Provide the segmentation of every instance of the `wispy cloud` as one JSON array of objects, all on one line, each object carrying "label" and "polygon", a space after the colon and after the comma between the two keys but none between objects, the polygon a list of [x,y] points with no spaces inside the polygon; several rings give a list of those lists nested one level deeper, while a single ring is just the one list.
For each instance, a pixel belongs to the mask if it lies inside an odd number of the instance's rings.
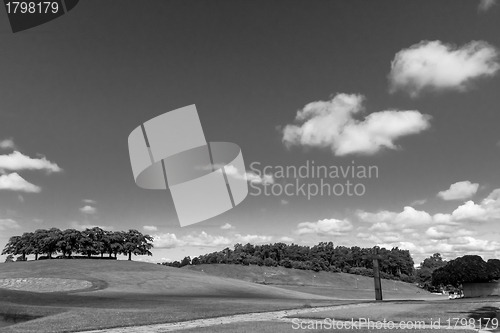
[{"label": "wispy cloud", "polygon": [[55,163],[48,161],[45,157],[37,158],[32,158],[23,154],[18,151],[15,151],[8,155],[0,155],[0,169],[15,171],[24,170],[45,170],[50,173],[51,172],[59,172],[63,170]]},{"label": "wispy cloud", "polygon": [[478,7],[478,11],[481,12],[485,12],[487,11],[495,5],[496,5],[497,1],[498,0],[480,0],[479,6]]},{"label": "wispy cloud", "polygon": [[444,90],[450,90],[465,91],[471,87],[471,83],[480,78],[492,76],[500,69],[500,65],[498,61],[499,52],[495,47],[483,41],[473,41],[460,47],[438,41],[423,41],[397,53],[391,65],[391,71],[388,76],[390,83],[390,92],[401,90],[408,92],[412,97],[416,97],[426,89],[439,91]]},{"label": "wispy cloud", "polygon": [[16,147],[12,138],[8,139],[7,139],[0,141],[0,149],[15,149]]},{"label": "wispy cloud", "polygon": [[155,226],[150,226],[147,225],[143,226],[143,229],[147,231],[156,231],[159,229]]},{"label": "wispy cloud", "polygon": [[235,229],[235,227],[228,223],[226,223],[219,228],[223,230]]},{"label": "wispy cloud", "polygon": [[326,219],[315,222],[303,222],[298,224],[295,233],[300,235],[307,234],[330,235],[336,236],[343,235],[354,228],[350,221],[346,220],[330,219]]},{"label": "wispy cloud", "polygon": [[440,191],[437,195],[444,200],[459,200],[469,198],[473,196],[477,191],[479,187],[479,183],[472,183],[469,181],[461,181],[455,183],[451,185],[449,189],[444,191]]},{"label": "wispy cloud", "polygon": [[362,104],[364,99],[362,95],[338,94],[329,101],[318,101],[307,104],[303,109],[298,111],[295,120],[297,124],[286,125],[282,130],[283,136],[282,141],[287,146],[329,147],[338,157],[350,154],[362,154],[366,155],[375,154],[383,148],[398,149],[394,141],[405,136],[419,133],[429,128],[431,116],[422,114],[418,111],[410,110],[405,111],[389,110],[371,113],[361,121],[357,119],[364,109]]},{"label": "wispy cloud", "polygon": [[31,193],[39,193],[41,190],[41,188],[27,181],[18,174],[15,173],[0,175],[0,190],[7,190],[24,192]]},{"label": "wispy cloud", "polygon": [[82,222],[72,221],[70,224],[72,228],[80,230],[89,229],[96,227],[98,227],[104,230],[112,230],[116,229],[112,226],[100,225],[92,224],[87,223],[89,222]]},{"label": "wispy cloud", "polygon": [[96,208],[89,205],[87,205],[81,208],[80,209],[81,212],[85,214],[92,214],[96,213]]},{"label": "wispy cloud", "polygon": [[96,204],[96,201],[91,199],[84,199],[82,200],[84,203],[91,204]]},{"label": "wispy cloud", "polygon": [[0,219],[0,230],[5,231],[3,230],[12,229],[19,229],[20,227],[20,225],[15,221],[11,219]]}]

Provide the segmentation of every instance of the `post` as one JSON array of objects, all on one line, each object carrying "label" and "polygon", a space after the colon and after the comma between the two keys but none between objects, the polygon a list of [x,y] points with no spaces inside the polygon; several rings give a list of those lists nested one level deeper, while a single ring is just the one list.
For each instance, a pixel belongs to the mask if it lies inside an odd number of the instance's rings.
[{"label": "post", "polygon": [[379,264],[378,259],[373,259],[373,264],[374,280],[375,294],[375,298],[378,302],[379,301],[383,300],[382,295],[382,291],[380,275]]}]

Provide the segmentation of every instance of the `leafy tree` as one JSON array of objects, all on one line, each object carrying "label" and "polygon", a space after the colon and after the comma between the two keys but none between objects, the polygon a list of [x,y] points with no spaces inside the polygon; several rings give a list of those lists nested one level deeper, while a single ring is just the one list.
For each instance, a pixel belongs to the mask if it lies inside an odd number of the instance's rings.
[{"label": "leafy tree", "polygon": [[10,254],[6,257],[5,262],[5,263],[14,262],[14,256],[11,254]]},{"label": "leafy tree", "polygon": [[444,266],[435,270],[432,274],[432,285],[437,286],[443,286],[450,285],[456,287],[465,282],[484,282],[490,280],[486,263],[479,255],[466,255],[450,261]]},{"label": "leafy tree", "polygon": [[60,238],[57,244],[57,248],[63,253],[63,257],[70,256],[74,253],[79,252],[80,248],[80,241],[82,236],[79,230],[71,229],[66,229],[60,233]]}]

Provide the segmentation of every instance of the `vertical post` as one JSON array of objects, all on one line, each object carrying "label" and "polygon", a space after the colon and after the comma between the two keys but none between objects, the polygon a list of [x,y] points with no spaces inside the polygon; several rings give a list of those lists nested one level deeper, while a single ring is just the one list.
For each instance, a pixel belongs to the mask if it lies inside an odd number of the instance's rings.
[{"label": "vertical post", "polygon": [[379,264],[378,259],[373,259],[374,282],[375,292],[375,296],[376,300],[380,301],[383,299],[382,296],[382,292],[381,281],[380,277]]}]

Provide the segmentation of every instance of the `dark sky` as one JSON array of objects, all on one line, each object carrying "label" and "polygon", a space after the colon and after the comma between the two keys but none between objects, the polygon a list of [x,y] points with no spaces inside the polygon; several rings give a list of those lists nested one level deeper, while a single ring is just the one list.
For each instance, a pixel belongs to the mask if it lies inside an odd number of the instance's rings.
[{"label": "dark sky", "polygon": [[[477,205],[500,185],[498,174],[500,163],[499,132],[500,74],[474,80],[467,88],[425,91],[415,99],[403,91],[390,93],[388,77],[395,54],[423,41],[436,41],[460,47],[472,41],[484,41],[497,50],[500,46],[500,6],[496,4],[486,11],[478,11],[479,1],[464,0],[300,1],[172,1],[84,0],[64,16],[39,27],[13,34],[5,12],[0,14],[0,140],[12,139],[16,150],[34,159],[43,156],[64,170],[49,174],[42,170],[16,170],[25,180],[42,188],[39,194],[0,189],[0,245],[13,235],[54,226],[62,229],[97,225],[117,230],[150,228],[146,231],[159,237],[158,246],[172,248],[155,250],[153,261],[182,258],[185,254],[195,255],[241,242],[281,241],[311,244],[330,239],[337,245],[372,246],[376,244],[390,244],[408,248],[418,258],[440,251],[450,257],[469,251],[491,257],[499,257],[498,229],[500,200],[487,218],[467,219],[443,224],[435,220],[399,230],[383,219],[370,231],[370,222],[360,221],[359,212],[375,213],[385,211],[399,214],[416,199],[427,202],[412,205],[417,212],[450,214],[469,199]],[[126,141],[133,128],[160,114],[195,103],[208,141],[230,141],[240,145],[247,167],[254,161],[271,166],[301,165],[313,159],[317,165],[354,165],[378,166],[379,178],[362,180],[367,192],[362,196],[317,196],[313,198],[276,196],[250,196],[240,205],[221,216],[181,229],[169,191],[145,191],[134,184]],[[394,140],[397,149],[383,148],[372,154],[336,155],[329,147],[287,147],[283,142],[283,127],[294,123],[297,112],[310,102],[330,100],[339,93],[364,95],[364,114],[356,116],[361,121],[366,115],[385,110],[416,110],[431,117],[429,129]],[[440,199],[436,193],[449,189],[451,184],[464,181],[479,184],[476,193],[460,201]],[[84,213],[79,210],[89,204],[96,212]],[[448,237],[432,236],[434,231],[448,233]],[[300,232],[299,223],[305,222],[308,231]],[[349,221],[347,228],[335,221]],[[228,222],[233,228],[219,229]],[[7,148],[1,154],[12,154]]]}]

